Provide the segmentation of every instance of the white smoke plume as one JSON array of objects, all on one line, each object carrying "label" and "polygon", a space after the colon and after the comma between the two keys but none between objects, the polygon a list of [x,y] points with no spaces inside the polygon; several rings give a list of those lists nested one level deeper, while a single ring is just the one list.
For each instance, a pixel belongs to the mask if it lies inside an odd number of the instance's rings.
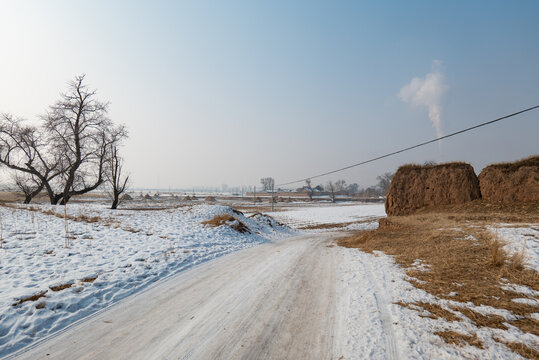
[{"label": "white smoke plume", "polygon": [[443,136],[442,129],[441,106],[442,98],[448,87],[445,83],[445,78],[442,72],[442,63],[435,59],[432,66],[432,71],[423,78],[416,77],[412,79],[410,83],[404,86],[400,91],[398,95],[399,99],[410,104],[414,107],[426,108],[430,119],[436,131],[437,137]]}]

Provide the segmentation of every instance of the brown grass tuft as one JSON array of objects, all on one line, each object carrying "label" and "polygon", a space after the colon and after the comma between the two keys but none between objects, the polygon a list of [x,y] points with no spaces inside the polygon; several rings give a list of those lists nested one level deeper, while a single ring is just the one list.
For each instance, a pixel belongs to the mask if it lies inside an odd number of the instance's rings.
[{"label": "brown grass tuft", "polygon": [[394,303],[396,304],[417,311],[426,310],[430,315],[426,317],[434,319],[442,318],[450,322],[454,321],[458,321],[462,320],[452,312],[444,308],[439,305],[431,303],[419,302],[407,303],[399,302]]},{"label": "brown grass tuft", "polygon": [[45,308],[46,304],[47,303],[43,301],[43,302],[38,303],[35,307],[37,309],[41,309]]},{"label": "brown grass tuft", "polygon": [[74,284],[72,283],[65,283],[67,284],[63,284],[55,286],[50,286],[49,288],[53,291],[55,292],[63,290],[69,288]]},{"label": "brown grass tuft", "polygon": [[526,251],[524,248],[519,251],[512,254],[509,259],[509,263],[511,268],[515,270],[522,270],[524,269],[524,265],[526,261]]},{"label": "brown grass tuft", "polygon": [[477,334],[469,335],[464,334],[450,330],[443,331],[438,331],[433,333],[442,338],[446,343],[455,345],[461,347],[468,345],[474,346],[483,349],[484,347],[482,342],[478,339]]},{"label": "brown grass tuft", "polygon": [[17,306],[25,302],[30,301],[35,301],[43,297],[45,297],[45,295],[47,292],[47,290],[43,291],[31,296],[19,298],[17,302],[11,305],[16,306]]},{"label": "brown grass tuft", "polygon": [[493,235],[487,235],[488,240],[487,241],[488,248],[489,252],[489,264],[495,266],[499,267],[505,264],[507,255],[503,248],[506,244],[500,240],[497,236]]},{"label": "brown grass tuft", "polygon": [[96,280],[98,276],[92,276],[88,277],[81,279],[82,282],[87,283],[92,283]]},{"label": "brown grass tuft", "polygon": [[202,222],[201,224],[210,226],[211,227],[217,227],[221,226],[226,225],[241,233],[251,233],[250,229],[242,222],[229,214],[225,214],[221,215],[217,215],[213,218],[207,221]]},{"label": "brown grass tuft", "polygon": [[491,314],[487,316],[479,313],[471,309],[464,307],[453,307],[454,310],[459,311],[467,317],[478,327],[483,327],[496,328],[506,330],[509,328],[503,323],[507,322],[502,316],[496,315]]},{"label": "brown grass tuft", "polygon": [[530,359],[539,359],[539,351],[536,350],[522,343],[513,342],[509,342],[499,339],[494,338],[496,341],[503,344],[514,352],[520,355],[525,358]]}]

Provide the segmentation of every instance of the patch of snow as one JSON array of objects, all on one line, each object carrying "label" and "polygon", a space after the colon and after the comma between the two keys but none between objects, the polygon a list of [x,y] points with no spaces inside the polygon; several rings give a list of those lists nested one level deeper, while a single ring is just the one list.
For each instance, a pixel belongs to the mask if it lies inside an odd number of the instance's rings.
[{"label": "patch of snow", "polygon": [[503,241],[507,243],[504,247],[508,254],[518,253],[524,250],[525,254],[525,264],[539,273],[539,229],[531,225],[520,227],[508,227],[507,224],[496,224],[488,229],[501,238]]},{"label": "patch of snow", "polygon": [[530,305],[535,307],[539,307],[539,300],[535,299],[525,298],[515,298],[511,300],[514,302]]},{"label": "patch of snow", "polygon": [[[349,230],[361,230],[374,229],[378,226],[377,219],[386,216],[384,204],[362,204],[358,205],[340,204],[334,204],[322,206],[311,206],[299,208],[291,208],[286,211],[269,212],[266,214],[270,215],[280,222],[292,227],[297,228],[308,226],[326,224],[341,224],[352,223],[340,229]],[[366,221],[370,218],[372,222]],[[360,223],[353,223],[360,221]]]},{"label": "patch of snow", "polygon": [[500,287],[505,290],[508,290],[526,295],[535,297],[539,297],[539,291],[536,291],[531,288],[530,287],[521,285],[507,283]]}]

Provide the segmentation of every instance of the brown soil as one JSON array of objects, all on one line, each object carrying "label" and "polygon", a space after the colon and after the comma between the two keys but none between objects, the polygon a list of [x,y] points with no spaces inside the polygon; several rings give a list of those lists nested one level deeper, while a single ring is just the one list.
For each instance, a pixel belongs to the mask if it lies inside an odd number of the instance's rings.
[{"label": "brown soil", "polygon": [[202,222],[203,225],[207,225],[212,227],[216,227],[226,225],[241,233],[251,233],[250,229],[242,222],[231,215],[227,214],[217,215],[210,220]]},{"label": "brown soil", "polygon": [[420,166],[416,165],[404,165],[398,169],[391,183],[385,203],[385,207],[387,215],[407,215],[413,213],[418,209],[427,206],[434,206],[448,204],[460,204],[480,198],[479,182],[471,165],[463,163],[449,163],[445,164]]},{"label": "brown soil", "polygon": [[479,182],[483,199],[493,202],[497,201],[505,203],[522,202],[539,202],[539,156],[536,156],[512,163],[505,163],[489,165],[483,169],[479,176]]},{"label": "brown soil", "polygon": [[[339,245],[358,248],[367,252],[378,250],[393,256],[411,278],[410,282],[415,286],[441,299],[451,300],[463,304],[452,308],[430,304],[421,303],[399,304],[409,308],[454,321],[456,313],[460,317],[469,319],[478,327],[486,327],[498,329],[507,329],[509,323],[524,332],[539,335],[539,323],[531,316],[538,311],[536,306],[514,302],[515,298],[534,298],[502,287],[507,283],[526,286],[539,292],[539,273],[522,265],[522,259],[515,259],[504,252],[499,239],[485,228],[495,222],[513,222],[517,226],[534,226],[539,223],[539,210],[530,204],[494,205],[479,200],[468,204],[443,206],[437,209],[432,207],[414,215],[384,218],[380,220],[378,229],[340,240]],[[507,310],[519,320],[508,321],[496,315],[482,315],[469,308],[468,303],[472,303],[476,306],[484,305]],[[418,258],[430,271],[423,271],[412,265]],[[446,340],[452,338],[441,336]]]},{"label": "brown soil", "polygon": [[83,282],[88,283],[92,283],[96,280],[98,276],[90,276],[92,277],[87,277],[80,280]]}]

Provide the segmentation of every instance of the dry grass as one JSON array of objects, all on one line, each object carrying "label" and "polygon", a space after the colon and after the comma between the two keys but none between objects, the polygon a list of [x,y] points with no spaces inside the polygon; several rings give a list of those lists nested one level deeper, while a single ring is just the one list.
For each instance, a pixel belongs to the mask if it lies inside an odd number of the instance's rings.
[{"label": "dry grass", "polygon": [[453,309],[460,312],[470,319],[477,327],[484,327],[495,328],[505,330],[509,329],[504,323],[507,321],[502,317],[498,315],[484,315],[466,307],[453,307]]},{"label": "dry grass", "polygon": [[512,172],[516,171],[521,167],[535,166],[539,166],[539,156],[535,155],[537,156],[532,156],[515,162],[505,163],[500,163],[488,165],[486,168],[491,168],[500,169],[505,171]]},{"label": "dry grass", "polygon": [[82,282],[87,283],[92,283],[96,280],[98,276],[92,276],[88,277],[81,279]]},{"label": "dry grass", "polygon": [[[520,222],[539,223],[537,204],[511,205],[512,211],[507,211],[508,207],[482,205],[484,210],[480,212],[480,204],[473,202],[468,210],[462,205],[448,207],[463,209],[457,212],[437,211],[431,209],[414,215],[381,219],[379,229],[338,241],[340,245],[358,248],[367,252],[378,250],[393,256],[405,269],[406,273],[412,277],[411,284],[439,298],[462,303],[462,305],[451,309],[470,319],[476,326],[503,329],[507,329],[506,323],[510,323],[526,333],[538,334],[538,322],[530,316],[538,311],[536,306],[512,301],[527,296],[501,287],[506,283],[522,285],[539,292],[539,274],[523,265],[526,253],[518,253],[509,257],[503,250],[503,243],[493,234],[486,230],[486,226],[491,225],[493,220],[506,222],[508,218],[517,218]],[[493,315],[485,316],[468,308],[469,301],[476,306],[482,305],[507,310],[520,320],[508,321],[499,316]],[[420,303],[404,304],[398,304],[421,311],[427,311],[435,317],[441,317],[449,321],[454,321],[454,314],[444,309],[440,310],[430,304]],[[429,271],[424,271],[412,265],[417,259],[421,259],[423,264],[429,265]],[[525,211],[532,208],[536,211]]]},{"label": "dry grass", "polygon": [[507,244],[500,240],[497,236],[493,236],[487,240],[487,243],[489,255],[489,264],[494,266],[499,267],[505,264],[507,257],[507,255],[503,248]]},{"label": "dry grass", "polygon": [[438,336],[439,336],[447,343],[453,344],[457,346],[462,347],[468,345],[474,346],[483,349],[484,347],[482,342],[478,339],[477,334],[469,335],[464,334],[450,330],[446,330],[444,331],[438,331],[433,333]]},{"label": "dry grass", "polygon": [[16,306],[17,306],[25,302],[30,301],[35,301],[43,297],[45,297],[45,295],[47,292],[47,290],[43,291],[31,296],[21,298],[15,303],[11,305]]},{"label": "dry grass", "polygon": [[49,288],[53,291],[55,292],[63,290],[69,288],[74,284],[72,283],[65,283],[67,284],[63,284],[55,286],[50,286]]},{"label": "dry grass", "polygon": [[539,351],[536,350],[522,343],[512,342],[508,342],[498,339],[494,339],[498,342],[503,344],[514,352],[520,355],[525,358],[532,359],[539,359]]},{"label": "dry grass", "polygon": [[448,168],[452,169],[456,168],[467,167],[470,165],[464,162],[451,162],[449,163],[435,164],[431,164],[423,165],[411,163],[407,164],[405,164],[399,167],[399,170],[403,169],[404,170],[421,169],[442,168]]},{"label": "dry grass", "polygon": [[46,304],[47,303],[43,301],[43,302],[38,303],[35,307],[37,309],[41,309],[45,308]]},{"label": "dry grass", "polygon": [[434,319],[442,318],[450,322],[454,321],[458,321],[462,320],[452,312],[436,304],[431,303],[419,302],[410,303],[396,302],[397,305],[419,311],[426,310],[429,314],[427,317]]},{"label": "dry grass", "polygon": [[212,227],[216,227],[226,225],[237,231],[241,233],[251,233],[250,229],[242,222],[231,215],[227,214],[217,215],[213,218],[207,221],[202,222],[201,224],[206,225]]}]

